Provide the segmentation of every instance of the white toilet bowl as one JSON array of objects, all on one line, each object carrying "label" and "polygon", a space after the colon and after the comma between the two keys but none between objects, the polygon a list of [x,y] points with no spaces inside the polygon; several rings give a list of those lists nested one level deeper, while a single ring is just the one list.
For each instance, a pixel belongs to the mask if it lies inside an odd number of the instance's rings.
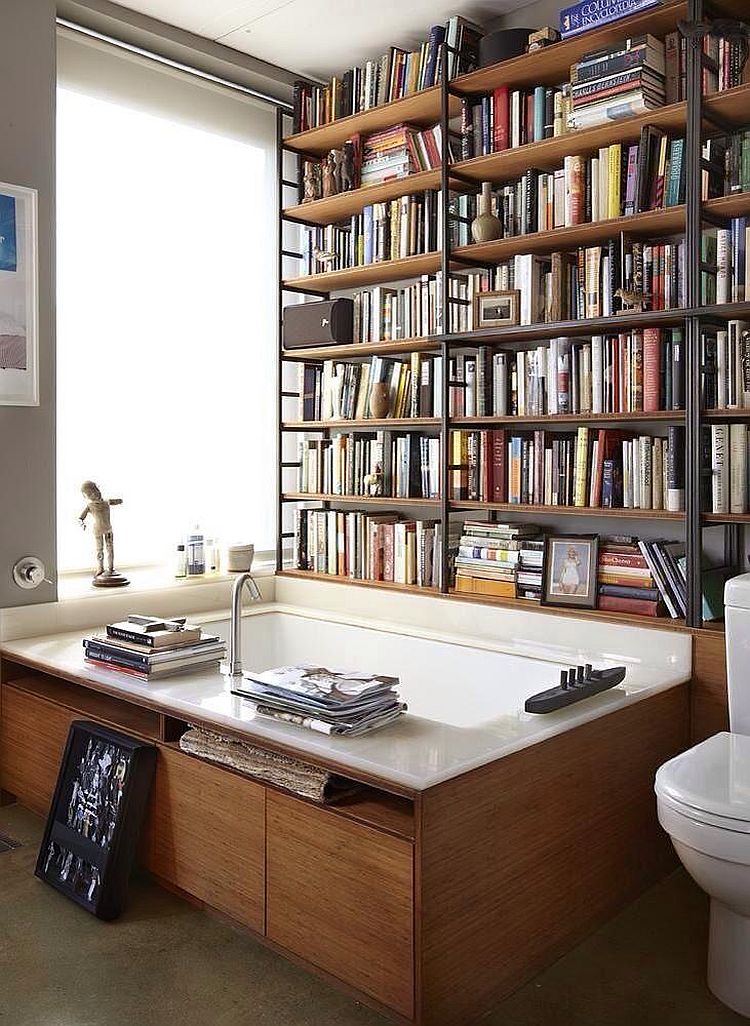
[{"label": "white toilet bowl", "polygon": [[660,824],[668,834],[681,861],[696,883],[711,897],[711,910],[708,961],[708,986],[720,1000],[741,1015],[750,1017],[750,736],[724,733],[710,738],[662,766],[657,773],[655,786]]}]

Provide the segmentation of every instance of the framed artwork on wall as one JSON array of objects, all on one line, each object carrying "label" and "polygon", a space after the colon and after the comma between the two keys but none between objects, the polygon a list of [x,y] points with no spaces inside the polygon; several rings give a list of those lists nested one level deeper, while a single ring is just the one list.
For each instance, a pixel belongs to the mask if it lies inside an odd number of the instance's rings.
[{"label": "framed artwork on wall", "polygon": [[37,190],[0,183],[0,406],[37,406],[39,402],[38,367],[38,282]]}]

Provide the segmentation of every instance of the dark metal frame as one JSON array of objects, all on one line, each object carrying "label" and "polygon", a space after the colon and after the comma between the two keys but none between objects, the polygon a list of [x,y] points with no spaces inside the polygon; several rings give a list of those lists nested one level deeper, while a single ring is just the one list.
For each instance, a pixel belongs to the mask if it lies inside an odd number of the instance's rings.
[{"label": "dark metal frame", "polygon": [[[686,248],[685,310],[651,312],[633,317],[633,325],[660,324],[683,325],[686,350],[686,381],[684,418],[686,441],[685,494],[685,542],[687,569],[687,627],[702,627],[702,562],[704,526],[701,505],[701,430],[703,426],[701,403],[701,335],[706,326],[724,322],[740,313],[735,308],[702,307],[701,284],[701,242],[704,225],[727,224],[726,219],[717,219],[705,210],[702,198],[702,144],[706,124],[723,134],[735,128],[718,122],[705,108],[702,93],[702,73],[708,62],[702,48],[702,39],[709,26],[703,21],[710,13],[704,0],[688,0],[687,19],[677,25],[687,42],[686,77]],[[449,544],[451,503],[449,496],[451,466],[451,418],[449,412],[449,365],[452,348],[482,341],[482,332],[451,332],[451,307],[459,301],[450,295],[449,281],[456,265],[468,264],[451,252],[450,185],[463,184],[472,189],[478,184],[465,178],[452,168],[449,152],[450,97],[463,95],[449,82],[446,72],[450,48],[443,43],[440,83],[441,166],[440,332],[432,339],[443,362],[442,385],[440,499],[439,516],[442,527],[441,592],[448,592],[451,574]],[[283,190],[297,185],[283,177],[284,152],[290,151],[284,142],[283,121],[289,112],[277,110],[279,273],[278,404],[277,535],[276,570],[284,568],[284,541],[294,533],[283,531],[283,471],[299,464],[283,461],[283,399],[296,393],[282,392],[284,361],[300,362],[293,353],[284,353],[281,334],[284,291],[293,291],[323,299],[330,296],[315,289],[287,288],[283,287],[283,259],[301,256],[283,249],[282,237],[284,221],[306,224],[304,220],[284,214]],[[726,563],[739,566],[742,556],[741,525],[734,523],[723,524]],[[329,429],[318,427],[312,429],[328,437]],[[548,336],[552,328],[542,325],[543,335]],[[519,339],[523,341],[524,329],[516,329]],[[607,325],[602,321],[596,321],[600,330]],[[322,508],[329,508],[330,502],[322,502]],[[298,159],[305,156],[294,150]]]}]

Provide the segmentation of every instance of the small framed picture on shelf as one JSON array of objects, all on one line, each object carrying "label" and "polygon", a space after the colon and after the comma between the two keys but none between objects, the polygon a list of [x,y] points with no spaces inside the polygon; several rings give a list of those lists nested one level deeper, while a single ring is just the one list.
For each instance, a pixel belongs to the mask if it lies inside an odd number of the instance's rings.
[{"label": "small framed picture on shelf", "polygon": [[520,292],[516,290],[482,292],[475,296],[474,304],[474,320],[476,329],[500,327],[518,325],[520,318]]},{"label": "small framed picture on shelf", "polygon": [[551,535],[546,537],[542,605],[566,606],[592,609],[596,607],[598,535],[575,535],[557,536]]}]

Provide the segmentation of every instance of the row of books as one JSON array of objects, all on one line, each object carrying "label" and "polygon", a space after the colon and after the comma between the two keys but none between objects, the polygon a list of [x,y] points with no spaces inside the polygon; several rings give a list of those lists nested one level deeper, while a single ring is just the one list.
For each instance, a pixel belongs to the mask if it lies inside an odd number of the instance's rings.
[{"label": "row of books", "polygon": [[440,521],[407,519],[393,513],[344,512],[333,510],[298,509],[295,516],[294,543],[294,559],[296,568],[360,580],[393,582],[424,587],[439,587],[440,580],[442,532]]},{"label": "row of books", "polygon": [[401,433],[378,431],[373,433],[339,434],[330,439],[302,440],[298,443],[298,492],[309,494],[437,499],[440,492],[440,438],[414,432]]},{"label": "row of books", "polygon": [[220,637],[204,632],[201,627],[187,624],[183,618],[165,621],[154,617],[133,614],[124,621],[107,625],[104,634],[97,634],[84,638],[83,645],[86,661],[92,665],[122,672],[146,681],[189,671],[196,668],[212,669],[225,654],[225,645]]},{"label": "row of books", "polygon": [[324,86],[302,81],[295,82],[294,90],[293,132],[301,132],[403,97],[439,83],[442,74],[443,42],[447,47],[447,69],[449,77],[469,72],[477,66],[478,44],[483,32],[479,26],[459,16],[452,16],[446,24],[433,26],[427,39],[415,50],[409,51],[393,46],[379,58],[366,61],[362,66],[349,69],[341,77],[335,76]]},{"label": "row of books", "polygon": [[371,406],[371,400],[374,384],[384,384],[387,390],[388,406],[379,418],[437,417],[442,413],[442,356],[426,357],[419,353],[412,353],[409,358],[401,359],[373,356],[369,362],[348,363],[329,360],[319,364],[299,364],[299,394],[298,418],[301,422],[312,421],[365,420],[374,416]]},{"label": "row of books", "polygon": [[310,227],[304,231],[303,257],[306,274],[312,274],[398,259],[422,253],[434,252],[439,248],[442,228],[439,191],[427,190],[422,194],[405,196],[394,200],[365,206],[362,211],[352,216],[348,224]]},{"label": "row of books", "polygon": [[750,409],[750,323],[738,320],[728,321],[727,328],[703,333],[701,339],[701,376],[702,404],[704,409]]},{"label": "row of books", "polygon": [[476,520],[465,520],[454,558],[454,587],[457,592],[465,593],[537,600],[541,599],[545,544],[544,538],[536,525],[499,523]]},{"label": "row of books", "polygon": [[538,86],[529,90],[510,90],[508,86],[499,86],[490,93],[479,98],[463,98],[461,102],[461,159],[466,160],[566,134],[570,130],[568,125],[571,108],[571,86],[567,83],[561,86]]},{"label": "row of books", "polygon": [[[441,274],[433,275],[423,275],[413,283],[399,288],[380,286],[362,290],[353,295],[353,342],[368,343],[423,337],[439,333],[442,315],[441,300]],[[450,277],[450,287],[457,295],[462,289],[466,291],[464,278]],[[455,330],[461,330],[457,316]],[[461,307],[462,312],[468,313],[467,307]]]},{"label": "row of books", "polygon": [[[704,256],[709,268],[702,271],[704,282],[704,298],[706,302],[719,304],[743,302],[746,296],[750,296],[750,261],[748,257],[750,238],[750,228],[746,217],[731,218],[729,227],[710,231],[703,236]],[[715,273],[711,268],[715,265]]]},{"label": "row of books", "polygon": [[[702,38],[702,49],[707,59],[704,63],[702,74],[702,94],[707,95],[736,87],[742,83],[746,57],[741,38],[728,38],[714,34],[708,33]],[[687,40],[678,30],[665,35],[665,72],[666,102],[670,104],[687,99]]]},{"label": "row of books", "polygon": [[750,459],[750,437],[746,423],[733,424],[716,424],[702,427],[701,451],[702,463],[702,505],[705,512],[741,514],[748,512],[748,463]]},{"label": "row of books", "polygon": [[[553,172],[528,169],[520,179],[497,190],[492,195],[492,211],[500,222],[502,237],[507,238],[600,221],[646,211],[677,206],[684,202],[685,181],[683,160],[684,139],[668,139],[665,133],[646,127],[643,132],[641,143],[630,146],[618,143],[600,149],[596,157],[572,155],[565,158],[563,167]],[[465,194],[456,197],[452,204],[452,242],[455,247],[471,243],[470,226],[479,211],[478,196]]]},{"label": "row of books", "polygon": [[683,329],[649,329],[595,337],[588,341],[557,338],[531,349],[514,352],[496,351],[483,347],[456,354],[449,362],[449,413],[451,417],[516,416],[652,412],[683,409],[684,402]]},{"label": "row of books", "polygon": [[596,431],[582,425],[575,433],[549,433],[542,430],[521,434],[500,430],[469,431],[455,430],[451,432],[450,498],[455,501],[483,501],[529,505],[648,509],[678,512],[684,510],[684,428],[670,426],[667,437],[637,436],[629,432],[603,429]]}]

